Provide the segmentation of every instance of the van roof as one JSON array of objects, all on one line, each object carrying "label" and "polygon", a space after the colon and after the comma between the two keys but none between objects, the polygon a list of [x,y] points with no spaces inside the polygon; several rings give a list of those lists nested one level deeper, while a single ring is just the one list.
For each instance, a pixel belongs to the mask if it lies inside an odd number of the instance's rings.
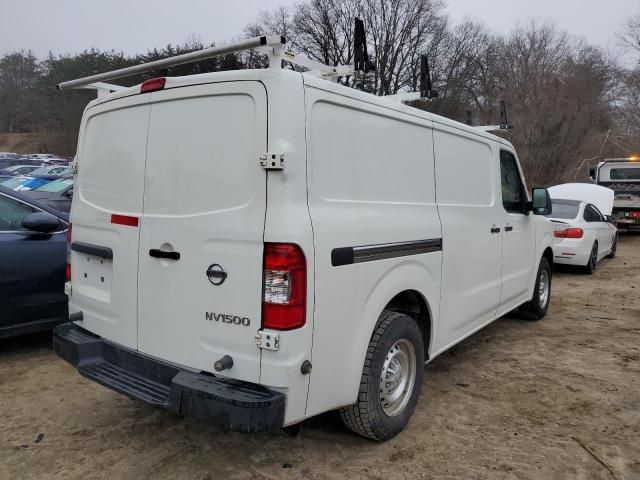
[{"label": "van roof", "polygon": [[[413,116],[422,118],[478,136],[489,139],[513,148],[512,144],[503,138],[454,120],[391,100],[323,79],[284,69],[247,69],[216,72],[175,77],[167,76],[164,89],[184,87],[214,82],[239,81],[260,81],[264,83],[274,82],[283,77],[294,75],[303,77],[305,85],[356,100],[392,109]],[[139,94],[141,83],[134,86],[108,94],[93,100],[87,105],[87,109],[113,100]]]}]

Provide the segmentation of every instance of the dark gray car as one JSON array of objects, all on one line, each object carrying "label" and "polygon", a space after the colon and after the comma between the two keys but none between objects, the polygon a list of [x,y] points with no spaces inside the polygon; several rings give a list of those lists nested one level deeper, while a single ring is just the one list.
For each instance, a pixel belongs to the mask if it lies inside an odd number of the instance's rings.
[{"label": "dark gray car", "polygon": [[0,338],[50,329],[57,324],[68,320],[67,298],[64,292],[64,286],[66,274],[68,215],[57,211],[22,194],[0,186]]},{"label": "dark gray car", "polygon": [[65,212],[69,212],[71,207],[71,203],[73,195],[73,177],[64,177],[52,181],[33,190],[28,190],[21,192],[36,200],[60,211]]}]

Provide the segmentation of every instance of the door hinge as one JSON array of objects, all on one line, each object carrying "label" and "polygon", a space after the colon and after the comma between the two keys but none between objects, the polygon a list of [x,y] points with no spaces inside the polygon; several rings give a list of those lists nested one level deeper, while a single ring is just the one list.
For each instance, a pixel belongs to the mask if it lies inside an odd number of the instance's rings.
[{"label": "door hinge", "polygon": [[78,173],[78,167],[79,169],[78,163],[77,161],[73,161],[69,163],[69,167],[71,171],[74,175]]},{"label": "door hinge", "polygon": [[284,153],[267,152],[262,154],[259,158],[259,162],[262,167],[267,170],[280,170],[284,169]]},{"label": "door hinge", "polygon": [[70,296],[72,295],[72,286],[71,282],[65,282],[64,287],[64,291],[65,295]]},{"label": "door hinge", "polygon": [[255,337],[256,343],[259,348],[276,351],[279,350],[279,334],[275,333],[268,332],[262,331],[258,331]]}]

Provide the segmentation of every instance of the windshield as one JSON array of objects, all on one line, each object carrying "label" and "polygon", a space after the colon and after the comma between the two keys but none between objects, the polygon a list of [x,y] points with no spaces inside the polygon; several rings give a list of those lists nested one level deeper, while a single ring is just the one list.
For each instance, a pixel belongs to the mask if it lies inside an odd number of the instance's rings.
[{"label": "windshield", "polygon": [[604,164],[600,169],[598,175],[598,182],[628,182],[637,183],[640,179],[640,165],[628,162],[624,163]]},{"label": "windshield", "polygon": [[41,186],[35,189],[35,191],[46,192],[59,192],[64,190],[68,187],[73,184],[73,178],[63,178],[61,179],[55,180],[51,182]]},{"label": "windshield", "polygon": [[39,175],[45,175],[53,168],[49,166],[45,166],[47,167],[41,167],[34,170],[30,172],[30,175],[36,176]]},{"label": "windshield", "polygon": [[610,176],[611,180],[640,180],[640,167],[636,167],[634,168],[612,168],[610,172]]},{"label": "windshield", "polygon": [[578,215],[580,204],[580,202],[567,200],[562,201],[552,200],[552,213],[546,216],[547,218],[566,219],[575,219]]},{"label": "windshield", "polygon": [[13,178],[6,181],[2,183],[3,186],[7,188],[13,189],[21,185],[27,181],[29,179],[27,179],[23,177],[18,177],[20,178]]}]

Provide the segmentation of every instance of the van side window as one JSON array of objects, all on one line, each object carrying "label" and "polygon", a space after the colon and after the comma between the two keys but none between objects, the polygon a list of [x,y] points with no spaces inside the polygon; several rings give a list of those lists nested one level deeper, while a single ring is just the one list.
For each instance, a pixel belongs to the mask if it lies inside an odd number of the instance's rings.
[{"label": "van side window", "polygon": [[500,155],[501,181],[502,199],[505,210],[510,213],[524,213],[525,199],[525,194],[519,171],[515,157],[511,153],[501,150]]}]

